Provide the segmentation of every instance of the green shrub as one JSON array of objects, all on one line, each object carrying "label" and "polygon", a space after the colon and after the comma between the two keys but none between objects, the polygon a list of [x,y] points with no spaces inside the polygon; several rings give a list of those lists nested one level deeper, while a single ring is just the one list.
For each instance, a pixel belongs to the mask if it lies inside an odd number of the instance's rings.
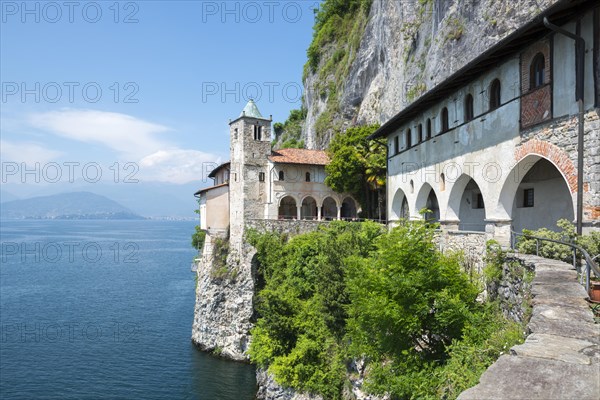
[{"label": "green shrub", "polygon": [[[529,254],[536,254],[536,239],[531,238],[531,236],[545,238],[578,244],[582,247],[593,257],[600,254],[600,232],[593,232],[581,236],[577,236],[574,225],[569,221],[565,219],[561,219],[556,224],[560,231],[553,231],[547,228],[543,228],[536,230],[523,230],[524,236],[519,236],[516,247],[518,251]],[[539,241],[539,255],[543,257],[560,260],[570,263],[572,262],[573,249],[569,246],[545,241]]]},{"label": "green shrub", "polygon": [[198,224],[196,227],[195,225],[195,231],[192,235],[192,239],[191,243],[192,247],[193,247],[199,251],[201,251],[203,247],[205,240],[206,235],[206,231],[202,230]]},{"label": "green shrub", "polygon": [[503,271],[503,265],[506,260],[506,252],[502,250],[500,244],[494,240],[489,240],[486,244],[486,255],[485,259],[486,265],[483,270],[483,274],[485,283],[487,285],[497,284],[501,280]]}]

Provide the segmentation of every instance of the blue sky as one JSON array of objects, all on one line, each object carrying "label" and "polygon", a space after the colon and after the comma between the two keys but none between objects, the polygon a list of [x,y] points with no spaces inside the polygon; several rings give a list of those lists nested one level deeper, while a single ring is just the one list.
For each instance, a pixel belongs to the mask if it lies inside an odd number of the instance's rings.
[{"label": "blue sky", "polygon": [[[23,185],[41,187],[58,184],[52,182],[58,164],[63,182],[71,162],[74,180],[92,180],[97,167],[86,171],[80,170],[88,163],[98,163],[104,179],[114,180],[114,162],[118,163],[119,179],[136,169],[135,178],[144,182],[201,185],[203,163],[223,161],[228,158],[228,119],[237,117],[249,97],[255,97],[263,115],[273,114],[274,121],[284,121],[290,109],[299,108],[302,70],[312,33],[316,1],[158,1],[39,2],[1,1],[0,67],[2,86],[0,135],[3,175],[4,190],[19,191]],[[23,176],[21,167],[33,168],[40,162],[39,182],[35,182],[35,173]]]}]

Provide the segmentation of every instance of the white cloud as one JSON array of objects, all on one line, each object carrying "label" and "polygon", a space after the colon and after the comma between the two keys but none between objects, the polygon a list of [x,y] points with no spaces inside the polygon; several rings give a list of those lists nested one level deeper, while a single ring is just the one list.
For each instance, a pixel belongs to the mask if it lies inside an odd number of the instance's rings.
[{"label": "white cloud", "polygon": [[43,164],[54,160],[63,154],[61,152],[49,149],[38,143],[32,142],[15,142],[3,140],[0,140],[0,156],[3,162],[9,162],[26,163],[28,167],[33,166],[37,163]]},{"label": "white cloud", "polygon": [[35,127],[59,136],[86,143],[97,143],[115,151],[119,160],[136,161],[139,167],[136,177],[144,181],[154,181],[176,183],[180,184],[205,179],[210,171],[220,160],[219,156],[195,150],[181,149],[159,136],[171,130],[167,127],[139,119],[125,114],[92,110],[61,109],[63,110],[32,114],[27,121]]},{"label": "white cloud", "polygon": [[208,175],[213,168],[220,163],[220,158],[214,155],[194,150],[186,150],[175,148],[172,149],[161,150],[142,158],[139,163],[140,171],[140,178],[144,180],[152,180],[164,182],[176,183],[180,184],[200,180],[206,180]]},{"label": "white cloud", "polygon": [[33,126],[53,133],[59,136],[88,143],[98,143],[116,151],[128,159],[137,159],[165,147],[166,143],[162,140],[156,138],[155,135],[170,131],[167,127],[142,120],[125,114],[92,110],[61,109],[63,110],[32,114],[28,120]]}]

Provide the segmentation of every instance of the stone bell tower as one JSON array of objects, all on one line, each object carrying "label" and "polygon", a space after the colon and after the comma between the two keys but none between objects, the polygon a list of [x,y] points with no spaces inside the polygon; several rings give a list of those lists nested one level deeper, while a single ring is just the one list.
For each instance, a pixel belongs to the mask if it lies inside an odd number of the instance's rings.
[{"label": "stone bell tower", "polygon": [[230,205],[230,248],[241,250],[245,223],[247,219],[259,219],[264,218],[265,206],[268,200],[267,188],[268,182],[268,158],[271,153],[271,126],[272,118],[267,119],[262,116],[252,98],[246,105],[238,118],[230,122],[230,153],[231,167],[229,187]]}]

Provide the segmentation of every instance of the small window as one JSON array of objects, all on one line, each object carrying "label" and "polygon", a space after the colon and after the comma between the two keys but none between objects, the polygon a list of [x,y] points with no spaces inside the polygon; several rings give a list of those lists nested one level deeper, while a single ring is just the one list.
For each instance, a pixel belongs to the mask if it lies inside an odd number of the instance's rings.
[{"label": "small window", "polygon": [[540,87],[544,84],[545,76],[545,59],[543,53],[538,53],[533,59],[530,68],[530,90]]},{"label": "small window", "polygon": [[411,129],[408,129],[406,133],[406,141],[407,149],[412,147],[412,136]]},{"label": "small window", "polygon": [[265,173],[263,172],[259,172],[259,176],[258,174],[259,180],[260,182],[264,182],[265,180]]},{"label": "small window", "polygon": [[305,177],[306,182],[311,182],[311,176],[310,172],[306,172]]},{"label": "small window", "polygon": [[422,124],[419,124],[418,127],[418,141],[419,143],[423,142],[423,128]]},{"label": "small window", "polygon": [[441,112],[441,129],[440,134],[449,130],[449,124],[448,109],[445,107],[444,107]]},{"label": "small window", "polygon": [[432,130],[431,119],[427,119],[426,128],[426,139],[431,139],[432,135]]},{"label": "small window", "polygon": [[394,154],[398,154],[400,150],[399,143],[399,136],[395,136],[394,139]]},{"label": "small window", "polygon": [[534,207],[534,191],[533,187],[528,189],[524,189],[523,194],[523,207]]},{"label": "small window", "polygon": [[499,80],[495,79],[491,84],[490,86],[489,93],[490,96],[489,101],[489,106],[490,110],[493,110],[498,108],[501,104],[501,85]]},{"label": "small window", "polygon": [[258,141],[262,140],[262,126],[258,125],[254,125],[254,140],[258,140]]},{"label": "small window", "polygon": [[283,171],[279,171],[278,175],[279,181],[284,181],[284,171],[282,170]]},{"label": "small window", "polygon": [[477,193],[475,197],[474,206],[474,208],[479,209],[484,209],[484,204],[483,197],[481,193]]},{"label": "small window", "polygon": [[471,94],[468,94],[465,99],[464,110],[464,118],[465,122],[469,122],[469,121],[473,120],[474,116],[473,97]]},{"label": "small window", "polygon": [[445,191],[445,175],[443,172],[440,176],[440,191]]},{"label": "small window", "polygon": [[237,141],[238,135],[238,128],[235,128],[234,131],[234,139],[236,139]]}]

